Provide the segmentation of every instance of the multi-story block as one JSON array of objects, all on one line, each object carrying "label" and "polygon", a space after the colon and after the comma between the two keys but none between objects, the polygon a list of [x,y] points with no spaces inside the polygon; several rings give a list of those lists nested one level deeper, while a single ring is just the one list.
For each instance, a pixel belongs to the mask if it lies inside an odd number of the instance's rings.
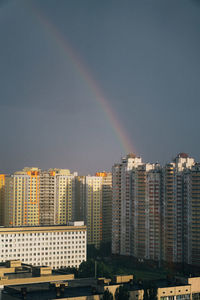
[{"label": "multi-story block", "polygon": [[184,153],[180,153],[175,159],[173,163],[170,163],[166,165],[163,171],[163,221],[163,260],[176,263],[183,263],[184,250],[183,243],[184,245],[183,234],[184,207],[184,183],[183,178],[184,172],[190,169],[194,164],[194,159],[188,157],[188,155]]},{"label": "multi-story block", "polygon": [[111,243],[111,239],[112,219],[112,173],[101,172],[97,172],[96,175],[98,177],[102,177],[102,242],[105,243]]},{"label": "multi-story block", "polygon": [[147,237],[148,241],[147,248],[147,258],[155,261],[159,261],[162,259],[161,254],[162,254],[161,250],[162,244],[162,230],[161,232],[162,226],[162,184],[161,167],[156,164],[154,169],[147,173],[147,212],[148,216],[147,227]]},{"label": "multi-story block", "polygon": [[52,225],[56,223],[55,213],[56,195],[56,172],[53,170],[48,170],[50,171],[45,171],[41,172],[40,177],[40,224],[43,225]]},{"label": "multi-story block", "polygon": [[75,212],[75,175],[77,174],[70,174],[70,170],[62,170],[62,169],[57,171],[56,178],[56,186],[55,217],[55,223],[58,224],[65,224],[70,221],[74,220]]},{"label": "multi-story block", "polygon": [[186,171],[184,177],[184,262],[188,264],[193,265],[200,266],[200,165],[196,163],[191,169]]},{"label": "multi-story block", "polygon": [[85,220],[86,212],[86,207],[85,203],[86,203],[85,199],[86,195],[86,191],[85,176],[76,176],[75,179],[75,219],[78,220]]},{"label": "multi-story block", "polygon": [[83,222],[73,222],[68,226],[62,226],[24,227],[0,228],[0,262],[4,262],[7,260],[21,260],[22,262],[36,266],[44,265],[49,266],[55,269],[63,267],[79,267],[80,263],[86,260],[86,227]]},{"label": "multi-story block", "polygon": [[42,171],[37,168],[26,168],[9,176],[3,177],[5,182],[5,197],[1,192],[1,199],[4,197],[5,201],[1,200],[2,205],[1,213],[4,209],[5,218],[2,224],[6,226],[37,225],[44,225],[65,224],[70,221],[74,220],[75,196],[75,179],[76,173],[70,174],[70,170],[60,169],[51,169],[47,171]]},{"label": "multi-story block", "polygon": [[131,255],[131,236],[132,232],[131,223],[132,218],[131,214],[132,210],[132,185],[131,187],[132,171],[133,169],[142,164],[141,158],[137,157],[133,154],[129,154],[127,157],[123,158],[120,164],[115,164],[112,169],[113,183],[113,190],[112,213],[112,253],[115,254],[127,255]]},{"label": "multi-story block", "polygon": [[131,183],[132,197],[131,199],[132,203],[131,229],[131,255],[132,255],[139,259],[145,259],[160,260],[161,254],[161,235],[160,231],[161,221],[161,194],[160,190],[161,186],[161,170],[159,165],[149,164],[140,165],[132,171],[132,179]]},{"label": "multi-story block", "polygon": [[3,225],[4,219],[4,209],[5,193],[5,174],[0,174],[0,225]]},{"label": "multi-story block", "polygon": [[26,172],[26,171],[17,172],[10,176],[6,176],[5,183],[5,190],[4,213],[4,220],[3,224],[7,226],[19,226],[26,225],[28,226],[39,225],[39,198],[40,182],[38,174],[38,170],[33,170],[35,171],[30,171]]},{"label": "multi-story block", "polygon": [[199,201],[198,186],[199,186],[197,166],[194,172],[194,159],[189,157],[184,153],[180,153],[173,162],[168,164],[163,169],[157,164],[144,164],[133,155],[129,155],[113,167],[113,188],[112,221],[112,254],[131,255],[141,260],[148,259],[159,261],[163,260],[169,262],[180,263],[184,262],[184,244],[188,252],[187,256],[191,263],[197,263],[199,250],[197,241],[198,223],[198,205]]},{"label": "multi-story block", "polygon": [[160,170],[160,166],[152,164],[143,164],[141,159],[130,153],[126,158],[123,158],[121,164],[114,165],[113,170],[113,204],[112,227],[112,251],[114,254],[129,255],[137,257],[139,259],[155,259],[156,256],[160,260],[160,243],[161,245],[160,224],[161,220],[160,213],[161,198],[160,191],[161,179]]},{"label": "multi-story block", "polygon": [[87,226],[88,238],[88,244],[92,244],[96,246],[97,248],[99,247],[102,240],[102,177],[92,176],[86,176],[85,179],[85,199],[85,221]]},{"label": "multi-story block", "polygon": [[88,236],[88,244],[92,244],[99,249],[101,242],[107,243],[111,241],[111,219],[112,213],[111,209],[112,201],[112,177],[111,173],[102,172],[98,172],[95,176],[80,176],[76,177],[76,210],[75,217],[81,220],[84,220],[87,226]]}]

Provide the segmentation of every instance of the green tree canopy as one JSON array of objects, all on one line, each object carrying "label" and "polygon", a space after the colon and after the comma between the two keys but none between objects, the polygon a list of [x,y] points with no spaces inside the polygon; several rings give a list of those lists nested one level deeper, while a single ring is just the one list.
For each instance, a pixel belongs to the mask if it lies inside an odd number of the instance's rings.
[{"label": "green tree canopy", "polygon": [[94,260],[90,259],[87,262],[85,261],[82,262],[79,267],[79,277],[83,278],[86,277],[84,278],[90,277],[94,277],[94,272],[95,264]]},{"label": "green tree canopy", "polygon": [[127,289],[123,286],[120,286],[120,287],[116,289],[115,295],[115,299],[118,300],[129,300],[129,293]]}]

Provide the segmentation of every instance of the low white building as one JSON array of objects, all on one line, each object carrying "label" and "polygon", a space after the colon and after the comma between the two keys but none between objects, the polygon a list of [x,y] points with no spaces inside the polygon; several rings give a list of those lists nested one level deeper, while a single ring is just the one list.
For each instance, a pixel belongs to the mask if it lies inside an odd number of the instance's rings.
[{"label": "low white building", "polygon": [[80,263],[86,260],[86,242],[87,238],[86,227],[83,222],[73,222],[69,226],[63,225],[56,226],[20,227],[0,227],[0,262],[4,262],[8,260],[20,260],[24,263],[30,264],[34,266],[43,266],[41,265],[49,266],[55,269],[63,267],[79,267]]}]

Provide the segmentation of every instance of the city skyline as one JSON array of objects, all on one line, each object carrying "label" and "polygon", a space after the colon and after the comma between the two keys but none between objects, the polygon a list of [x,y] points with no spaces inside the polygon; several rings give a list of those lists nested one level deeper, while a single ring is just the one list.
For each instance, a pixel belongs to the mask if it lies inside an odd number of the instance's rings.
[{"label": "city skyline", "polygon": [[[45,169],[40,166],[32,165],[29,164],[18,169],[15,169],[11,168],[11,171],[7,173],[1,170],[0,175],[9,175],[14,174],[20,172],[22,172],[27,169],[36,169],[40,172],[41,170],[42,172],[55,171],[62,170],[70,173],[71,171],[71,175],[78,176],[97,176],[95,175],[99,173],[97,172],[108,173],[112,172],[112,169],[113,165],[117,162],[113,162],[110,168],[108,168],[104,169],[100,167],[96,169],[92,172],[80,173],[79,170],[75,169],[70,169],[66,167],[62,166],[59,168],[55,166],[55,167],[48,166]],[[124,155],[121,155],[118,159],[119,161],[119,158],[123,159],[127,157],[128,156],[132,156],[132,155],[138,159],[142,159],[143,163],[146,164],[150,164],[159,165],[160,167],[164,167],[165,165],[174,161],[175,161],[178,156],[182,155],[195,159],[196,163],[199,164],[200,162],[194,157],[188,153],[182,152],[176,153],[167,159],[162,163],[161,164],[158,160],[152,161],[144,161],[143,157],[132,152],[133,153],[128,153]]]},{"label": "city skyline", "polygon": [[98,172],[93,176],[87,175],[81,176],[66,169],[50,169],[46,172],[36,168],[26,168],[11,175],[0,174],[0,224],[7,227],[20,226],[42,226],[63,225],[73,221],[83,221],[87,228],[87,243],[94,246],[98,249],[102,246],[112,244],[112,254],[117,255],[132,256],[139,260],[148,260],[190,264],[199,266],[200,262],[199,255],[199,231],[200,163],[185,153],[180,153],[170,162],[163,166],[156,163],[145,163],[141,158],[131,153],[114,164],[112,168],[112,173]]},{"label": "city skyline", "polygon": [[100,169],[109,171],[116,160],[130,152],[134,152],[146,161],[157,161],[163,164],[170,160],[176,153],[185,152],[200,161],[199,144],[196,134],[199,106],[198,99],[200,95],[199,80],[200,24],[199,15],[200,7],[197,1],[134,1],[79,1],[57,1],[53,0],[43,1],[10,1],[1,1],[0,8],[1,36],[0,59],[1,67],[0,116],[1,132],[0,165],[1,173],[9,173],[29,165],[39,166],[43,169],[61,167],[77,170],[82,174],[94,173]]}]

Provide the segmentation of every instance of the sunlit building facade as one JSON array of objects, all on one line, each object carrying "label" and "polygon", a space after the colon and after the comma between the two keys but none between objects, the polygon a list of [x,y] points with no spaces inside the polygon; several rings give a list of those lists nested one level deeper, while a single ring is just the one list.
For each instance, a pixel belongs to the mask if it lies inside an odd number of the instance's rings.
[{"label": "sunlit building facade", "polygon": [[5,179],[6,175],[4,174],[0,174],[0,225],[3,225],[4,221],[4,209],[5,193]]},{"label": "sunlit building facade", "polygon": [[58,224],[66,224],[70,221],[74,220],[75,216],[75,180],[76,174],[70,174],[70,170],[59,170],[57,174],[56,175],[56,195],[55,216],[55,223]]},{"label": "sunlit building facade", "polygon": [[0,229],[0,262],[4,262],[8,260],[20,260],[24,263],[33,265],[34,266],[49,266],[55,269],[63,267],[78,267],[84,261],[86,261],[86,239],[87,232],[83,222],[72,222],[67,226],[34,226],[14,227],[10,228],[2,227]]},{"label": "sunlit building facade", "polygon": [[[184,153],[179,153],[172,163],[167,164],[163,169],[163,260],[172,262],[177,263],[182,263],[184,260],[184,226],[183,222],[185,217],[184,210],[184,173],[191,169],[194,164],[194,159],[189,157]],[[191,205],[191,197],[188,204]]]},{"label": "sunlit building facade", "polygon": [[112,173],[102,172],[97,172],[95,175],[98,177],[102,177],[102,243],[111,243],[111,239],[112,219]]},{"label": "sunlit building facade", "polygon": [[200,164],[195,164],[191,169],[185,172],[184,179],[184,234],[184,260],[187,264],[200,266]]},{"label": "sunlit building facade", "polygon": [[9,226],[25,226],[44,225],[65,224],[70,221],[74,220],[75,194],[75,179],[76,173],[71,175],[69,170],[61,169],[51,169],[47,171],[42,171],[37,168],[29,168],[25,167],[22,171],[16,172],[13,175],[2,177],[5,182],[5,190],[2,188],[1,198],[2,208],[1,212],[4,212],[2,218],[2,225]]},{"label": "sunlit building facade", "polygon": [[8,226],[19,226],[26,225],[28,226],[39,225],[40,220],[39,217],[40,190],[40,181],[39,174],[38,170],[34,170],[28,172],[24,171],[17,172],[10,176],[6,176],[5,182],[4,219],[3,225]]},{"label": "sunlit building facade", "polygon": [[143,164],[132,170],[131,191],[131,203],[132,210],[131,219],[131,255],[138,258],[140,260],[146,259],[157,260],[159,261],[161,258],[161,170],[160,165],[156,164]]},{"label": "sunlit building facade", "polygon": [[143,164],[141,158],[137,157],[133,154],[129,154],[124,158],[122,158],[121,163],[114,165],[112,169],[113,184],[112,217],[112,254],[131,255],[131,250],[132,228],[132,192],[132,170]]},{"label": "sunlit building facade", "polygon": [[194,159],[183,153],[179,153],[175,159],[171,162],[162,167],[158,164],[146,164],[142,163],[141,159],[132,154],[125,156],[119,164],[115,164],[112,169],[113,181],[112,224],[112,253],[122,255],[133,256],[140,261],[147,259],[161,262],[164,261],[174,263],[184,263],[194,265],[200,265],[200,246],[199,242],[200,238],[200,177],[200,165],[195,163]]},{"label": "sunlit building facade", "polygon": [[86,184],[85,191],[85,221],[87,226],[88,244],[92,244],[96,247],[98,248],[99,247],[102,240],[102,177],[92,176],[86,176],[85,179],[85,186]]}]

